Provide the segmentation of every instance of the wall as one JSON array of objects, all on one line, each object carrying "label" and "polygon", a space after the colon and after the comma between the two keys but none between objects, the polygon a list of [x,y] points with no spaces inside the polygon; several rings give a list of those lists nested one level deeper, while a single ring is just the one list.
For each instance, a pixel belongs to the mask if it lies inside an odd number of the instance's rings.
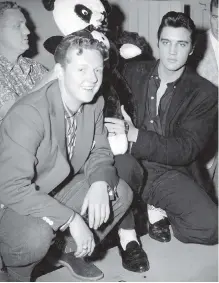
[{"label": "wall", "polygon": [[198,29],[207,29],[209,26],[209,8],[210,0],[186,0],[180,1],[172,0],[166,1],[162,0],[158,1],[136,0],[111,0],[111,3],[121,7],[121,11],[122,10],[126,16],[123,24],[124,28],[130,31],[138,32],[142,36],[149,42],[153,51],[153,55],[157,58],[158,57],[157,38],[156,34],[162,17],[166,13],[171,10],[184,12],[184,6],[189,4],[190,11],[190,15],[196,25]]},{"label": "wall", "polygon": [[124,29],[137,32],[147,40],[153,51],[154,57],[158,57],[157,38],[157,31],[161,21],[161,19],[165,13],[172,10],[177,11],[183,11],[183,5],[178,1],[153,1],[135,0],[137,1],[129,0],[121,0],[119,1],[114,1],[113,4],[119,4],[125,15]]},{"label": "wall", "polygon": [[[129,0],[108,0],[112,3],[119,5],[125,15],[124,28],[130,31],[137,31],[140,35],[144,36],[151,46],[154,52],[154,56],[157,57],[157,49],[156,32],[162,16],[169,10],[184,11],[184,5],[190,5],[191,11],[191,16],[199,28],[208,28],[208,12],[210,0],[189,0],[177,1],[173,0],[165,1]],[[35,26],[34,32],[38,36],[37,45],[37,50],[38,54],[34,56],[34,58],[49,68],[53,66],[53,56],[46,51],[43,46],[43,42],[49,37],[53,35],[59,35],[60,33],[53,20],[52,13],[45,10],[42,4],[41,0],[15,0],[18,4],[27,10]],[[4,0],[0,0],[1,3]],[[203,5],[199,4],[203,2]]]}]

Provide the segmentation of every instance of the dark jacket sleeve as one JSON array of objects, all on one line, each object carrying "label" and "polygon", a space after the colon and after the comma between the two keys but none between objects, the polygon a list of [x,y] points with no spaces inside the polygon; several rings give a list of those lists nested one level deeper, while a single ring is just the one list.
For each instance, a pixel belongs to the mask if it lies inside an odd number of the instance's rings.
[{"label": "dark jacket sleeve", "polygon": [[[185,114],[182,119],[173,126],[174,130],[172,131],[172,135],[166,136],[162,136],[152,131],[148,131],[140,128],[137,140],[132,146],[132,153],[136,158],[160,163],[175,166],[182,166],[187,165],[196,160],[198,155],[204,148],[214,129],[217,116],[217,88],[210,83],[206,81],[205,82],[200,80],[200,85],[190,94],[194,96],[194,98],[189,106],[189,110],[185,109]],[[126,75],[127,82],[134,83],[133,79],[135,70],[132,68],[127,68]]]},{"label": "dark jacket sleeve", "polygon": [[110,148],[107,136],[107,130],[104,125],[103,116],[103,111],[104,101],[103,97],[100,97],[97,102],[95,112],[95,132],[94,141],[95,143],[93,148],[86,163],[84,168],[85,174],[91,186],[91,184],[97,181],[106,181],[112,189],[118,184],[118,177],[116,172],[116,168],[113,166],[114,160],[113,154]]},{"label": "dark jacket sleeve", "polygon": [[31,106],[27,105],[17,105],[6,117],[1,126],[0,133],[0,202],[6,206],[12,209],[20,215],[30,215],[34,217],[41,218],[47,222],[55,231],[69,219],[74,213],[71,209],[63,205],[47,194],[37,189],[36,185],[34,181],[35,177],[35,169],[38,161],[36,157],[37,149],[40,145],[44,132],[43,124],[40,116],[37,110]]}]

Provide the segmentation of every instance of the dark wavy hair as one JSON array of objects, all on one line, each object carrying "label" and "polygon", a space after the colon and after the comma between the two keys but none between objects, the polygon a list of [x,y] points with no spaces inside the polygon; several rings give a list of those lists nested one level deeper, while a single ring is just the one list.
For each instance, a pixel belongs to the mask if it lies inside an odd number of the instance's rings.
[{"label": "dark wavy hair", "polygon": [[157,33],[158,41],[159,41],[161,33],[164,27],[172,27],[176,28],[181,27],[186,28],[191,33],[191,37],[192,45],[194,45],[196,40],[196,27],[192,19],[184,13],[180,12],[171,11],[167,13],[163,16],[163,17]]},{"label": "dark wavy hair", "polygon": [[56,63],[60,63],[62,66],[66,66],[64,65],[69,62],[67,54],[68,54],[69,49],[75,49],[79,52],[76,53],[79,55],[83,54],[83,49],[96,50],[100,52],[103,57],[104,61],[108,60],[109,56],[109,52],[108,48],[104,45],[104,43],[94,39],[89,31],[82,30],[82,31],[75,32],[63,38],[61,42],[57,47],[54,54],[54,58]]}]

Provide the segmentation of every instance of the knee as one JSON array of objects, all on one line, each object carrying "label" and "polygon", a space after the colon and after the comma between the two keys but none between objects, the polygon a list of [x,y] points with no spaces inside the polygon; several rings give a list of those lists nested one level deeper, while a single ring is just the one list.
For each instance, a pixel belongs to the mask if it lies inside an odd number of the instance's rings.
[{"label": "knee", "polygon": [[23,245],[19,247],[18,247],[20,251],[20,259],[18,263],[16,264],[21,265],[25,265],[36,262],[42,260],[48,251],[52,242],[54,235],[53,231],[49,225],[42,220],[40,218],[39,221],[35,222],[34,221],[35,225],[29,226],[26,230],[24,236]]},{"label": "knee", "polygon": [[46,223],[43,220],[39,219],[40,220],[38,225],[32,229],[28,229],[27,234],[27,239],[26,252],[32,255],[32,261],[34,262],[40,260],[45,256],[49,249],[51,244],[54,237],[54,233],[51,227]]},{"label": "knee", "polygon": [[144,171],[142,167],[139,163],[132,155],[128,154],[123,154],[125,155],[119,155],[115,156],[115,166],[118,172],[119,177],[125,181],[131,188],[131,189],[136,192],[140,192],[139,191],[144,181]]},{"label": "knee", "polygon": [[182,231],[176,230],[177,224],[175,228],[173,226],[174,235],[181,241],[187,243],[196,243],[206,245],[213,245],[218,243],[218,218],[216,204],[214,208],[213,206],[208,209],[203,209],[204,213],[204,214],[199,211],[199,212],[194,213],[192,218],[188,219],[189,218],[184,218],[184,223],[188,224],[186,226],[182,225],[183,226],[179,229]]},{"label": "knee", "polygon": [[120,202],[125,211],[129,208],[133,200],[133,193],[131,189],[127,183],[121,179],[119,179],[119,182],[117,188],[117,192],[119,199]]},{"label": "knee", "polygon": [[206,217],[207,222],[206,225],[206,242],[205,244],[209,245],[213,245],[218,243],[218,214],[215,212],[207,216]]},{"label": "knee", "polygon": [[47,252],[49,248],[54,237],[53,231],[49,225],[40,219],[33,219],[32,224],[27,225],[22,233],[23,237],[14,238],[14,240],[7,243],[6,239],[2,242],[0,246],[1,254],[3,258],[5,265],[8,266],[14,267],[28,265],[39,261],[43,259]]}]

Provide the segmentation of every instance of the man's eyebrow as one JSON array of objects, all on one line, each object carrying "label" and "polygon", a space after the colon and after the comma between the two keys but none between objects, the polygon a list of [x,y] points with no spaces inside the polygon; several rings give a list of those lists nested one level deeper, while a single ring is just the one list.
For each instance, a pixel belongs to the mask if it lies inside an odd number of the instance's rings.
[{"label": "man's eyebrow", "polygon": [[[185,43],[187,44],[192,41],[183,40],[179,40],[176,42],[181,43]],[[159,40],[171,41],[171,40],[166,38],[162,38]]]},{"label": "man's eyebrow", "polygon": [[180,40],[177,42],[181,43],[185,43],[187,44],[191,41],[184,40]]}]

